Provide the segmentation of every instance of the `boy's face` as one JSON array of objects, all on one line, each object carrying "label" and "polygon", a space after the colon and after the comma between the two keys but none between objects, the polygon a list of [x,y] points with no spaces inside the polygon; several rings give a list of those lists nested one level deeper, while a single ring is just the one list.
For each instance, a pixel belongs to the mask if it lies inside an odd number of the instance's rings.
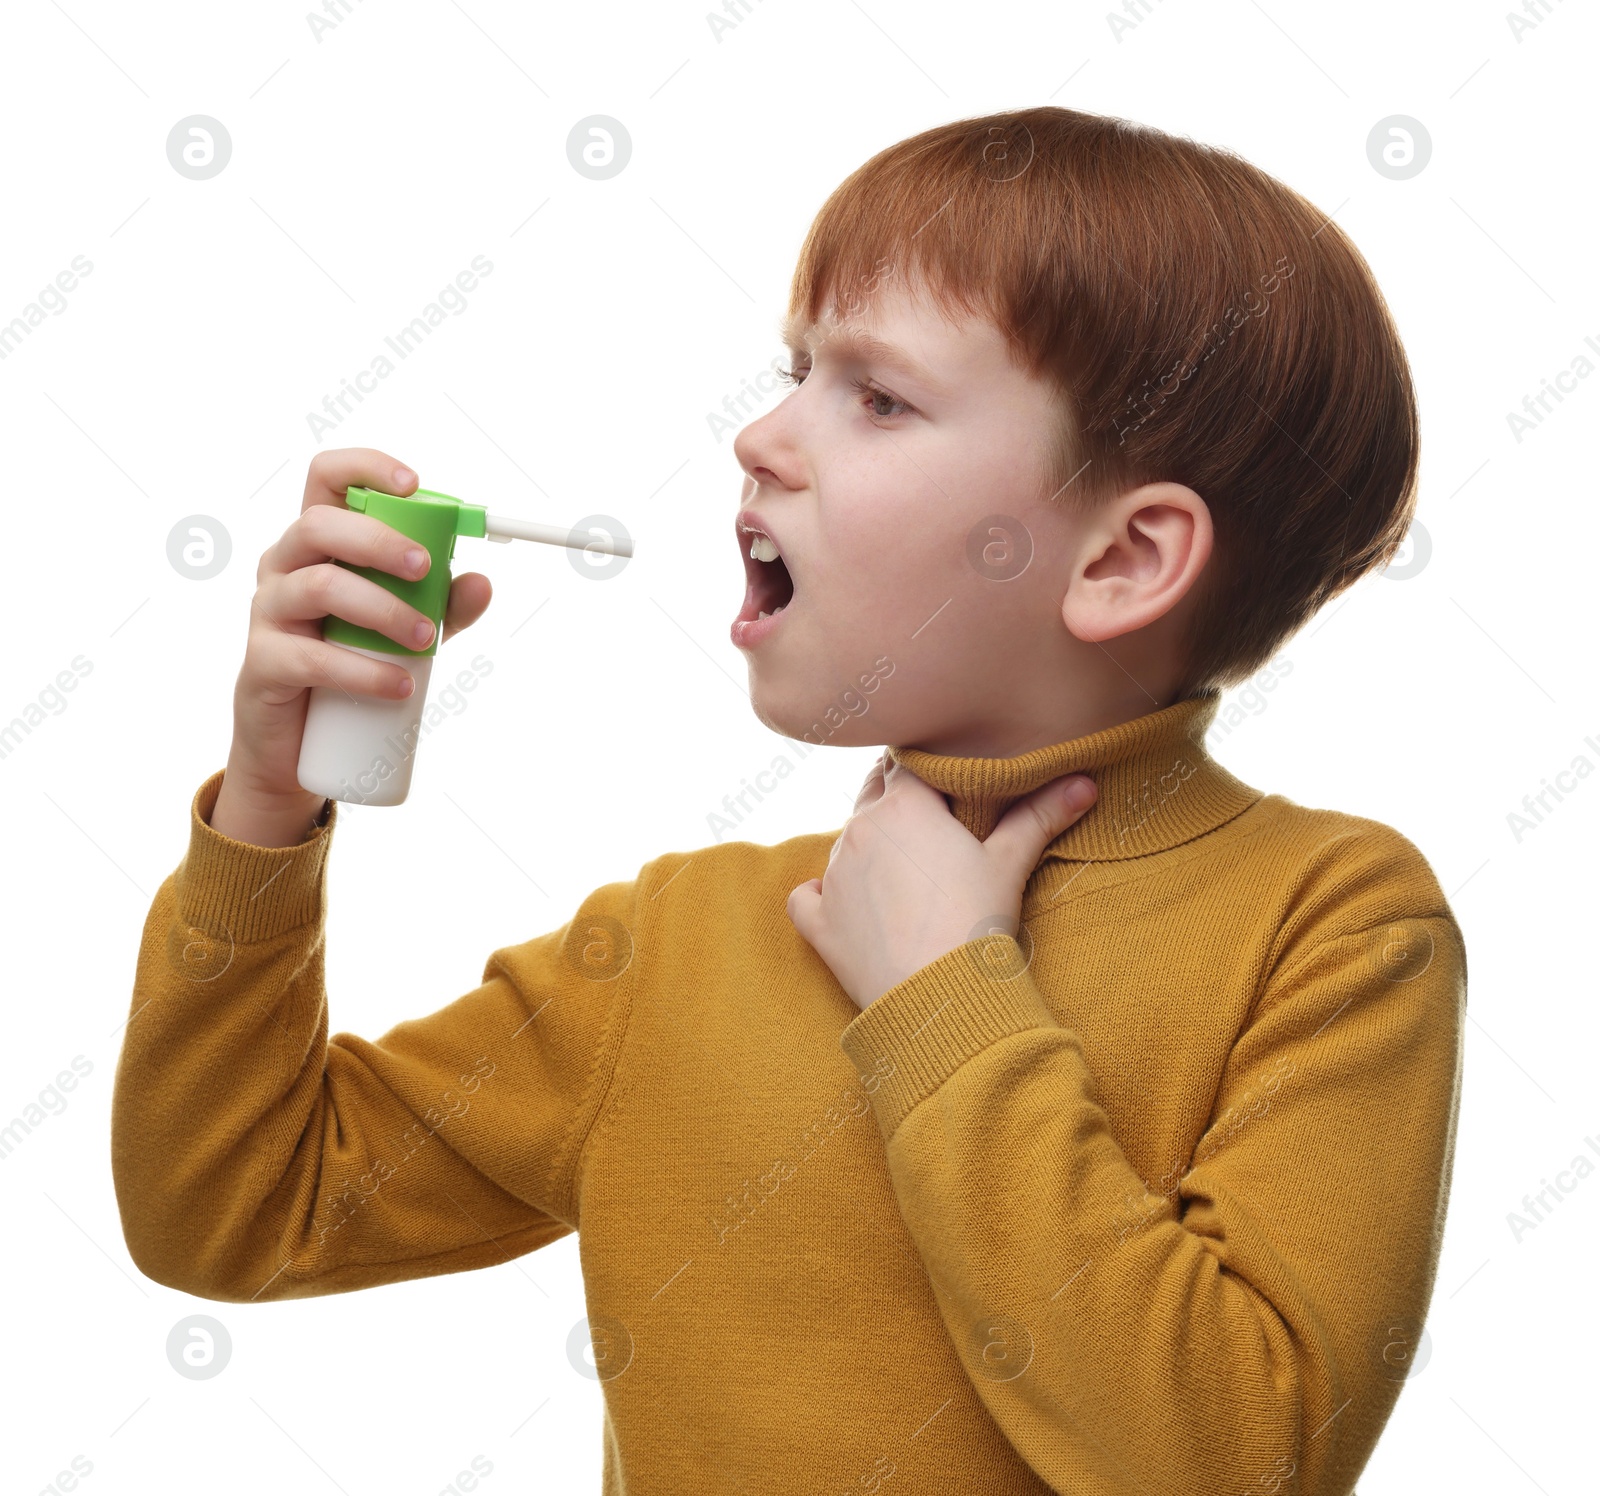
[{"label": "boy's face", "polygon": [[[770,626],[734,623],[730,635],[747,657],[753,710],[763,722],[788,737],[838,745],[883,744],[940,747],[1028,729],[1039,713],[1035,695],[1059,677],[1062,611],[1075,528],[1045,490],[1044,461],[1059,416],[1053,391],[1011,362],[1002,334],[985,319],[954,321],[902,277],[890,276],[859,314],[798,331],[790,350],[798,388],[736,436],[735,453],[745,473],[739,512],[777,544],[782,564],[749,558],[752,536],[739,530],[747,584],[741,621],[783,597],[792,580],[792,598]],[[861,333],[877,337],[920,368],[911,373],[853,344]]]}]

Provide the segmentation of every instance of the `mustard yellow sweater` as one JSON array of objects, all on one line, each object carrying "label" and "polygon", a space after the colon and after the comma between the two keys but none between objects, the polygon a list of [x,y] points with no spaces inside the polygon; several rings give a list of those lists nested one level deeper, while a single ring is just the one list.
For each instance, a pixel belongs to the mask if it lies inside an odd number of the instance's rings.
[{"label": "mustard yellow sweater", "polygon": [[576,1231],[605,1409],[605,1493],[1160,1493],[1169,1496],[1350,1493],[1400,1393],[1433,1288],[1449,1191],[1461,1074],[1467,964],[1460,930],[1423,855],[1392,827],[1248,788],[1206,752],[1214,695],[1011,759],[970,759],[897,751],[981,838],[1011,799],[1066,771],[1090,771],[1100,799],[1048,849],[1027,886],[1021,930],[950,951],[859,1012],[785,916],[788,891],[825,870],[834,830],[768,847],[737,841],[662,856],[588,896],[562,928],[490,953],[479,987],[372,1040],[327,1030],[324,871],[339,812],[299,847],[255,849],[209,828],[220,770],[193,797],[187,855],[155,896],[144,930],[111,1114],[115,1186],[131,1257],[155,1281],[211,1299],[245,1303],[335,1293],[501,1263]]}]

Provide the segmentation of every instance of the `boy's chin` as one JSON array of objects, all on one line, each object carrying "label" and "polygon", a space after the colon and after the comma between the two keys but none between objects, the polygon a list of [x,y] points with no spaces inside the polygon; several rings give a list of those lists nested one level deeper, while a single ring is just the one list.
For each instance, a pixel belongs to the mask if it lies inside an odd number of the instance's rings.
[{"label": "boy's chin", "polygon": [[817,746],[880,746],[884,739],[877,735],[879,727],[870,711],[862,711],[859,697],[855,698],[856,714],[851,714],[836,696],[806,701],[800,693],[756,687],[751,691],[751,706],[757,718],[772,731],[788,739]]}]

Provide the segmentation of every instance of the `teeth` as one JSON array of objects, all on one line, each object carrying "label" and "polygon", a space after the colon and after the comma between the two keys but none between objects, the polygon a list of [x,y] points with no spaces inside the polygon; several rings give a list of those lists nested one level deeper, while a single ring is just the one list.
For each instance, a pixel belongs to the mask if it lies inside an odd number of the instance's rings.
[{"label": "teeth", "polygon": [[764,535],[757,534],[753,537],[749,553],[750,557],[765,562],[770,562],[776,560],[780,554],[778,549],[772,540]]},{"label": "teeth", "polygon": [[766,609],[758,612],[758,620],[762,620],[767,618],[770,616]]}]

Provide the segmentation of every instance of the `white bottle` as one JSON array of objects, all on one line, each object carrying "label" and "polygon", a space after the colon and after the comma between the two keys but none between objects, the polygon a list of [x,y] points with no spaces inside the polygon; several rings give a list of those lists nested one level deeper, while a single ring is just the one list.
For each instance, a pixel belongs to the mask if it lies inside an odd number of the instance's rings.
[{"label": "white bottle", "polygon": [[315,686],[310,690],[297,776],[303,789],[345,802],[387,806],[402,803],[408,795],[433,660],[431,654],[409,657],[348,645],[342,646],[369,657],[407,668],[416,684],[410,696],[396,699],[354,695],[334,686]]}]

